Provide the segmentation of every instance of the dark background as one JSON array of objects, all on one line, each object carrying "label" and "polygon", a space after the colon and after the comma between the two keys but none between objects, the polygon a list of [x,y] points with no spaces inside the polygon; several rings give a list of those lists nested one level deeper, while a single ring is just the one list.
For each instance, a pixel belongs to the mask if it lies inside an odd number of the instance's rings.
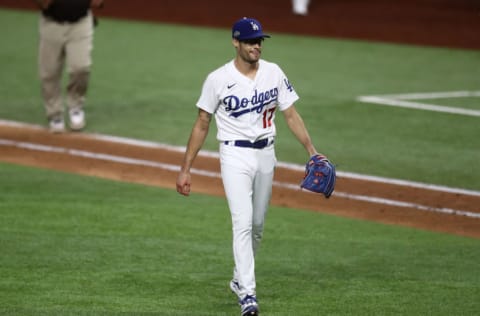
[{"label": "dark background", "polygon": [[[265,31],[342,38],[380,41],[387,42],[471,49],[480,50],[480,0],[311,0],[309,16],[303,17],[292,15],[291,0],[244,0],[236,2],[221,0],[200,1],[196,0],[106,0],[105,7],[94,12],[100,17],[104,16],[131,19],[216,27],[231,27],[234,21],[244,16],[254,17],[263,24]],[[5,7],[32,10],[37,9],[33,0],[0,0],[0,7]]]}]

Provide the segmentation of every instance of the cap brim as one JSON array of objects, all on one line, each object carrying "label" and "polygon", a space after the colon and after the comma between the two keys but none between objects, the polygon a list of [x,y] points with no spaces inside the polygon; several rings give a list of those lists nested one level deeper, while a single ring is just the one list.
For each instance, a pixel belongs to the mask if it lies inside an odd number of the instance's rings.
[{"label": "cap brim", "polygon": [[267,34],[251,34],[253,35],[242,37],[237,37],[236,39],[241,41],[242,40],[254,39],[259,38],[270,38],[271,36]]}]

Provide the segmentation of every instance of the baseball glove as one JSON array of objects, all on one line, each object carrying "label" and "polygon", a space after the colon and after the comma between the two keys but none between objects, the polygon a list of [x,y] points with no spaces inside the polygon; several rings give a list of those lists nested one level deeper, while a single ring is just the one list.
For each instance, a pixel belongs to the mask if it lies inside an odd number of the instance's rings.
[{"label": "baseball glove", "polygon": [[315,154],[317,155],[313,155],[307,163],[305,169],[305,175],[303,180],[300,185],[300,187],[316,193],[322,193],[326,198],[330,197],[334,190],[336,181],[336,177],[335,166],[328,160],[326,156],[319,154]]}]

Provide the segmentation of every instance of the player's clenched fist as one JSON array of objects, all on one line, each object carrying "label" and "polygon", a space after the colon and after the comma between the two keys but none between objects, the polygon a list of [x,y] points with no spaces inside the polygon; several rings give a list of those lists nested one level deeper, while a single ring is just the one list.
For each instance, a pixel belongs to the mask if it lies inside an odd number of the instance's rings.
[{"label": "player's clenched fist", "polygon": [[177,192],[183,195],[188,196],[190,193],[191,182],[191,178],[190,173],[184,172],[180,172],[177,178],[176,186],[177,190]]}]

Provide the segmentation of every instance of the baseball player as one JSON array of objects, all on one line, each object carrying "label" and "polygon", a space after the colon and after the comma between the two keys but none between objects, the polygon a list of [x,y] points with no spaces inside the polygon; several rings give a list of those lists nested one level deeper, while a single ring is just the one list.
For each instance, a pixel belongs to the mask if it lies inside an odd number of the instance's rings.
[{"label": "baseball player", "polygon": [[71,130],[77,131],[83,129],[85,125],[84,103],[88,85],[91,63],[91,54],[93,43],[93,27],[94,21],[90,8],[103,6],[103,0],[35,0],[42,12],[39,23],[39,54],[38,59],[43,99],[50,130],[55,133],[59,133],[65,131],[64,114],[61,87],[63,69],[65,64],[69,75],[66,101],[68,108],[69,125]]},{"label": "baseball player", "polygon": [[207,136],[212,116],[216,118],[219,147],[222,179],[232,219],[234,268],[230,288],[238,297],[242,315],[258,315],[259,309],[256,293],[255,268],[254,258],[260,244],[264,229],[264,222],[271,196],[274,171],[276,160],[274,149],[276,131],[274,120],[278,111],[282,112],[290,129],[306,150],[310,156],[317,153],[303,122],[294,105],[299,98],[290,82],[278,65],[261,59],[263,40],[271,36],[263,33],[261,24],[253,18],[243,18],[233,24],[232,31],[232,42],[236,52],[235,58],[209,74],[204,83],[200,97],[197,103],[198,114],[191,133],[176,184],[177,191],[181,194],[188,196],[191,190],[191,178],[190,169]]}]

